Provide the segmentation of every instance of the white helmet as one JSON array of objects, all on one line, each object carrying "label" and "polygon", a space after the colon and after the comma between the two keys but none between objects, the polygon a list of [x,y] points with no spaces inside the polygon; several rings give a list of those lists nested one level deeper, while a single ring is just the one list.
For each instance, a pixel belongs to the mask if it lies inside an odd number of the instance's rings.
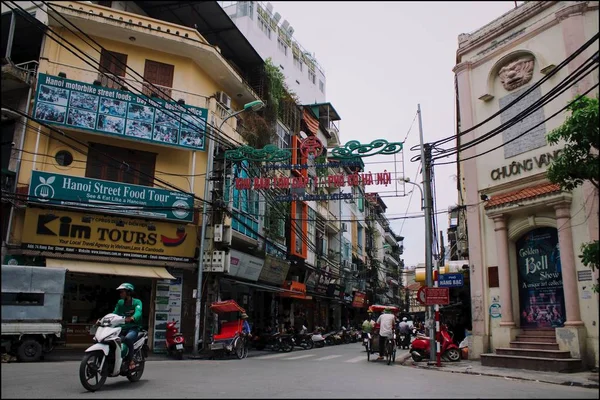
[{"label": "white helmet", "polygon": [[407,317],[403,317],[402,320],[403,321],[407,321]]}]

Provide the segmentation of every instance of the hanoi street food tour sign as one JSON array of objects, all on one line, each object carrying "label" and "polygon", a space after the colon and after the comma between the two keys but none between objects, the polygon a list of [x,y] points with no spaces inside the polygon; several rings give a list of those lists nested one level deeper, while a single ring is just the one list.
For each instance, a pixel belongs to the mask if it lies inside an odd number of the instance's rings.
[{"label": "hanoi street food tour sign", "polygon": [[22,249],[33,251],[94,256],[119,257],[141,260],[176,262],[190,262],[194,260],[196,245],[196,227],[192,225],[180,225],[161,222],[151,223],[144,221],[118,217],[110,217],[98,215],[90,216],[83,214],[57,210],[46,210],[29,207],[26,211],[22,243]]},{"label": "hanoi street food tour sign", "polygon": [[53,125],[74,129],[80,129],[99,134],[118,136],[127,139],[204,151],[207,114],[207,109],[136,95],[127,91],[111,89],[83,82],[76,81],[39,73],[36,101],[33,115],[37,119]]},{"label": "hanoi street food tour sign", "polygon": [[37,171],[32,171],[29,189],[29,201],[42,204],[49,204],[105,212],[109,214],[120,214],[170,220],[189,223],[193,221],[194,197],[190,194],[151,187],[136,185]]}]

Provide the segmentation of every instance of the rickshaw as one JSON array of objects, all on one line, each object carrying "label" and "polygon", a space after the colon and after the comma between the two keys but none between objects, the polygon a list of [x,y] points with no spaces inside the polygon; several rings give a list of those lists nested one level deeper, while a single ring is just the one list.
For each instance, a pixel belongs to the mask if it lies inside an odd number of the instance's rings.
[{"label": "rickshaw", "polygon": [[[388,365],[395,361],[396,353],[396,325],[393,328],[393,337],[387,339],[384,349],[386,354],[382,355],[387,358]],[[369,362],[371,354],[374,354],[379,347],[379,342],[380,338],[379,333],[379,324],[375,323],[373,334],[367,345],[367,359]],[[394,306],[378,305],[373,305],[369,307],[368,311],[373,313],[375,320],[377,320],[379,315],[384,312],[385,308],[389,308],[391,312],[397,318],[400,311],[398,307]],[[375,314],[380,314],[375,317]]]},{"label": "rickshaw", "polygon": [[[237,315],[238,319],[220,324],[220,328],[218,333],[212,335],[210,347],[211,352],[226,355],[235,354],[238,359],[243,359],[247,357],[248,353],[247,337],[243,333],[243,320]],[[211,303],[210,310],[220,316],[229,313],[245,313],[244,309],[238,305],[236,301],[232,300],[223,301]]]}]

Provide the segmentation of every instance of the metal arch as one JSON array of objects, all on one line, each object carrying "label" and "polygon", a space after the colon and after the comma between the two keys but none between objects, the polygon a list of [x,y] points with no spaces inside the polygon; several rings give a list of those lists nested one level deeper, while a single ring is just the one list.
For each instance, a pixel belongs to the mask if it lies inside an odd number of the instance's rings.
[{"label": "metal arch", "polygon": [[352,141],[348,142],[343,146],[337,147],[331,150],[331,153],[334,158],[338,158],[345,159],[357,157],[368,157],[380,154],[385,155],[393,155],[403,150],[403,142],[391,142],[391,143],[384,139],[377,139],[368,144],[362,144],[357,141]]}]

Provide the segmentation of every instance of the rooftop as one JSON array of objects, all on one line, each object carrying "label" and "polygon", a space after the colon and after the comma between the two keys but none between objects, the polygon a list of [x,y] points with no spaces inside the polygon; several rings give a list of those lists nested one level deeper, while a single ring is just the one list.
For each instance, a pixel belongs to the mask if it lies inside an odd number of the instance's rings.
[{"label": "rooftop", "polygon": [[560,191],[560,185],[549,183],[544,183],[538,185],[517,190],[493,196],[485,205],[485,209],[489,209],[491,208],[518,202],[523,200],[527,200],[555,193]]}]

